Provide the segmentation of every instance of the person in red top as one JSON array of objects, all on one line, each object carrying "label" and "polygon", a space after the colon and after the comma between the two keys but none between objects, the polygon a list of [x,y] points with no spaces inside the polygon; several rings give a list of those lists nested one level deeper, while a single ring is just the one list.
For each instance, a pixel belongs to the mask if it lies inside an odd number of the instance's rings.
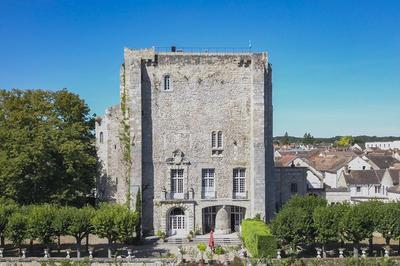
[{"label": "person in red top", "polygon": [[213,229],[211,229],[210,236],[208,243],[208,245],[213,252],[214,252],[215,243],[214,242],[214,234]]}]

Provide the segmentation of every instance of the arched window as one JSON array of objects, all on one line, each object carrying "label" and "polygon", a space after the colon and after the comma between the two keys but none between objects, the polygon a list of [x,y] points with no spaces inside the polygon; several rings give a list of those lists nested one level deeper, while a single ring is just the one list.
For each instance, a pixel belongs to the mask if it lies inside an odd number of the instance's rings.
[{"label": "arched window", "polygon": [[170,89],[170,77],[169,75],[165,75],[164,78],[164,91],[169,91]]},{"label": "arched window", "polygon": [[103,143],[104,139],[103,132],[100,132],[99,137],[100,144],[101,143]]},{"label": "arched window", "polygon": [[180,208],[174,208],[170,213],[170,215],[184,215],[184,211]]},{"label": "arched window", "polygon": [[217,136],[217,135],[215,131],[213,131],[212,134],[212,148],[217,148],[217,138],[216,140]]},{"label": "arched window", "polygon": [[222,131],[219,131],[218,134],[217,144],[218,148],[222,148],[223,146],[223,140]]}]

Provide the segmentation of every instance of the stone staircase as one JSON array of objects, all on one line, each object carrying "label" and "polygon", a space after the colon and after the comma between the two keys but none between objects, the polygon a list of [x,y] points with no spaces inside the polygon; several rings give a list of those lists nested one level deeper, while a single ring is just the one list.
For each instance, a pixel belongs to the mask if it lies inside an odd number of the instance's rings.
[{"label": "stone staircase", "polygon": [[[203,243],[207,244],[209,239],[209,235],[198,235],[191,241],[189,241],[186,237],[182,237],[174,236],[167,238],[167,243],[172,244],[178,245]],[[242,243],[237,234],[230,234],[228,235],[214,235],[214,239],[215,245],[228,246],[237,245],[241,245]]]}]

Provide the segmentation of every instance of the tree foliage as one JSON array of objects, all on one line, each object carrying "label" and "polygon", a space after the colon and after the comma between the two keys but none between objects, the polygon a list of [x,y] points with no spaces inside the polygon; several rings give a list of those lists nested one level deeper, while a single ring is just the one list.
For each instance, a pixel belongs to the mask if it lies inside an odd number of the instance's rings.
[{"label": "tree foliage", "polygon": [[351,136],[344,136],[342,137],[336,142],[337,146],[342,147],[348,147],[354,143],[354,138]]},{"label": "tree foliage", "polygon": [[17,205],[11,200],[3,198],[0,198],[0,230],[1,246],[4,246],[4,240],[6,227],[10,217],[15,210],[17,209]]},{"label": "tree foliage", "polygon": [[107,239],[109,245],[108,252],[108,256],[111,257],[111,244],[117,242],[124,242],[133,237],[139,218],[137,212],[133,212],[129,210],[126,206],[109,204],[104,203],[100,207],[96,212],[92,220],[94,231],[99,237]]},{"label": "tree foliage", "polygon": [[398,239],[400,236],[400,205],[397,203],[387,203],[382,205],[379,209],[377,209],[378,214],[377,217],[378,221],[376,225],[376,230],[382,234],[383,238],[385,238],[386,244],[389,245],[390,243],[390,239]]},{"label": "tree foliage", "polygon": [[313,136],[309,133],[305,133],[303,139],[303,144],[307,144],[306,145],[310,144],[314,144],[315,141]]},{"label": "tree foliage", "polygon": [[64,90],[54,92],[41,90],[0,90],[0,188],[0,195],[12,199],[21,204],[44,203],[54,203],[82,205],[94,186],[95,179],[98,174],[98,164],[94,142],[94,119],[89,116],[89,107],[76,95]]},{"label": "tree foliage", "polygon": [[307,212],[305,210],[298,208],[283,208],[276,216],[274,220],[271,223],[271,232],[279,239],[283,245],[290,245],[293,249],[297,245],[301,243],[307,243],[310,241],[309,237],[309,233],[311,229],[310,226]]},{"label": "tree foliage", "polygon": [[325,252],[325,248],[326,244],[330,241],[338,241],[342,239],[342,234],[340,226],[340,223],[343,213],[347,210],[348,206],[347,204],[334,204],[336,205],[322,207],[318,207],[314,210],[313,215],[313,220],[316,231],[316,239],[315,237],[316,242],[321,244],[323,249],[323,253],[324,257],[326,256]]},{"label": "tree foliage", "polygon": [[13,242],[16,246],[20,248],[20,247],[23,242],[28,236],[29,225],[28,224],[28,218],[26,214],[22,212],[18,211],[16,212],[15,212],[11,215],[7,224],[6,231],[6,235],[9,240]]},{"label": "tree foliage", "polygon": [[56,235],[56,231],[54,227],[54,221],[56,217],[56,208],[52,205],[46,204],[44,205],[33,206],[29,212],[29,226],[31,237],[38,240],[41,243],[47,246],[51,243],[53,239]]},{"label": "tree foliage", "polygon": [[343,231],[345,239],[352,242],[357,245],[363,240],[370,237],[374,231],[374,224],[369,217],[368,211],[370,210],[363,204],[359,204],[350,207],[347,212],[344,213],[340,224],[342,232]]}]

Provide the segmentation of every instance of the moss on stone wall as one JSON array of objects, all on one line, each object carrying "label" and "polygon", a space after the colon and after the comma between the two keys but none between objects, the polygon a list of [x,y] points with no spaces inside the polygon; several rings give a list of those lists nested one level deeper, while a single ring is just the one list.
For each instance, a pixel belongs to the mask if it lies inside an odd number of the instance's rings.
[{"label": "moss on stone wall", "polygon": [[120,137],[120,142],[122,153],[122,157],[125,167],[125,184],[127,188],[126,199],[126,203],[129,208],[130,206],[131,197],[130,184],[130,177],[132,161],[131,148],[131,130],[129,121],[130,113],[130,109],[128,106],[129,98],[127,93],[126,84],[125,68],[125,64],[122,65],[123,70],[122,79],[123,88],[121,98],[121,108],[122,114],[120,134],[119,139]]}]

